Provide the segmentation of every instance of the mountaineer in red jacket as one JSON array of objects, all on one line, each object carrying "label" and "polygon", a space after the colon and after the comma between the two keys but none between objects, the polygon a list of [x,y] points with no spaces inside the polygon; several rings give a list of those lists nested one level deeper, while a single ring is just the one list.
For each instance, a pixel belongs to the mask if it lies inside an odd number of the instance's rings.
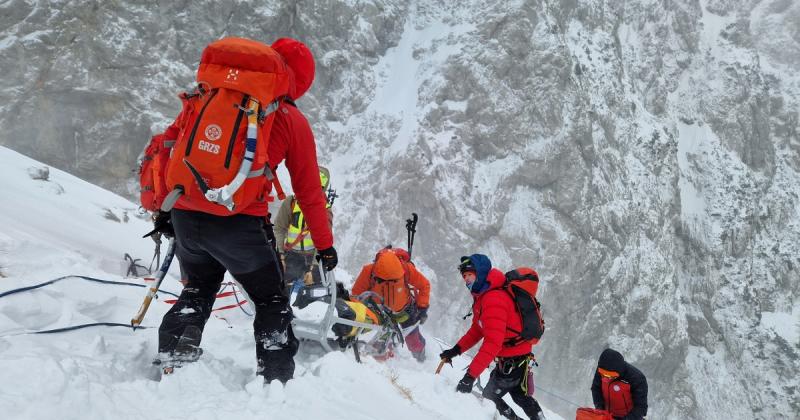
[{"label": "mountaineer in red jacket", "polygon": [[521,331],[522,320],[509,293],[502,289],[506,279],[502,272],[492,267],[490,259],[483,254],[474,254],[468,257],[462,257],[459,267],[463,278],[474,299],[472,308],[473,320],[470,328],[453,348],[443,351],[440,355],[441,359],[448,362],[473,346],[482,339],[483,343],[457,387],[457,391],[467,393],[471,391],[477,377],[496,359],[497,363],[482,394],[486,398],[493,401],[501,415],[509,419],[521,419],[502,398],[506,393],[510,393],[514,402],[521,407],[530,419],[544,419],[542,411],[537,401],[532,397],[533,384],[528,382],[533,375],[529,375],[532,347],[539,340],[525,341],[513,345],[508,342],[517,337],[516,331]]},{"label": "mountaineer in red jacket", "polygon": [[[168,235],[175,235],[177,242],[177,255],[187,277],[187,283],[177,302],[163,318],[159,331],[159,352],[165,361],[176,360],[191,361],[197,358],[202,333],[226,270],[230,272],[244,288],[255,306],[254,332],[258,367],[257,373],[264,376],[265,381],[279,380],[285,382],[292,378],[295,366],[294,359],[299,344],[291,329],[292,312],[286,295],[282,271],[276,255],[274,235],[269,220],[266,199],[257,200],[236,214],[228,216],[215,215],[195,209],[181,197],[170,213],[161,213],[156,220],[156,229]],[[272,43],[272,48],[281,56],[291,73],[289,96],[281,101],[270,132],[268,149],[269,165],[273,170],[284,160],[289,173],[294,193],[308,225],[314,245],[325,269],[332,270],[338,261],[328,220],[325,195],[320,187],[315,140],[308,122],[293,102],[309,89],[314,79],[315,67],[312,54],[304,44],[293,39],[283,38]],[[187,122],[183,112],[164,135],[174,139]],[[268,183],[263,198],[269,195],[272,183]]]}]

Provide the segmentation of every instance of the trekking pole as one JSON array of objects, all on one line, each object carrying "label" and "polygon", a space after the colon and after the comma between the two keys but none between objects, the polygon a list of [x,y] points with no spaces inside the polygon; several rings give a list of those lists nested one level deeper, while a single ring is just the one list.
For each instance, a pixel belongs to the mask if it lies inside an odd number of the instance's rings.
[{"label": "trekking pole", "polygon": [[340,197],[339,196],[336,192],[336,190],[332,189],[332,186],[329,186],[327,192],[327,197],[326,197],[330,208],[331,207],[332,207],[336,198]]},{"label": "trekking pole", "polygon": [[168,249],[161,266],[156,274],[154,284],[149,289],[140,308],[131,320],[131,327],[135,330],[141,323],[152,301],[155,297],[162,282],[167,273],[173,259],[175,252],[175,248],[176,242],[174,238],[170,238]]},{"label": "trekking pole", "polygon": [[[358,332],[357,332],[355,337],[353,337],[353,341],[352,341],[351,345],[353,349],[354,355],[356,362],[360,364],[362,363],[359,350],[358,347],[358,341],[357,336],[358,338]],[[360,328],[356,331],[360,332]]]},{"label": "trekking pole", "polygon": [[416,213],[412,213],[412,218],[406,220],[406,227],[408,234],[408,247],[409,259],[411,259],[413,245],[416,229],[416,225],[418,220],[418,216]]}]

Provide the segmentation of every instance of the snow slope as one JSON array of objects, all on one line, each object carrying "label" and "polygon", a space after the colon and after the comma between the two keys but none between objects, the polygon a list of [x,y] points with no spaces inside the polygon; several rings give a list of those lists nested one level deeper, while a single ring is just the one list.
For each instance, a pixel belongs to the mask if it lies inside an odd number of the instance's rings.
[{"label": "snow slope", "polygon": [[[351,353],[322,354],[307,342],[301,347],[295,379],[286,385],[272,384],[265,386],[255,375],[254,347],[250,317],[238,309],[215,311],[205,330],[202,360],[160,380],[151,364],[157,341],[155,328],[135,330],[119,327],[97,327],[52,334],[32,334],[33,332],[96,322],[128,323],[144,296],[144,288],[99,284],[72,277],[39,289],[0,297],[0,411],[4,419],[204,419],[227,418],[368,419],[491,419],[496,411],[491,403],[453,392],[467,361],[464,357],[437,377],[433,373],[437,361],[432,358],[420,365],[404,350],[386,364],[365,357],[364,364],[356,364]],[[142,279],[122,279],[122,257],[125,252],[149,262],[153,242],[140,236],[150,227],[131,202],[58,170],[50,169],[49,180],[33,180],[28,172],[35,173],[44,165],[0,146],[0,226],[0,293],[72,274],[145,284]],[[143,325],[154,327],[169,307],[164,292],[146,315]],[[166,291],[179,292],[176,269],[164,281]],[[441,351],[430,338],[428,352],[433,355]],[[215,308],[232,303],[220,298]]]}]

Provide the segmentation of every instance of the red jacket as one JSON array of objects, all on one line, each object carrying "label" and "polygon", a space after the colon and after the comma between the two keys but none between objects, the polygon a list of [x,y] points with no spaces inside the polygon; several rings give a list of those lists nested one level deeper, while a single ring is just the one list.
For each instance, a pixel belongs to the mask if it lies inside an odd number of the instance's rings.
[{"label": "red jacket", "polygon": [[488,367],[495,357],[510,357],[524,355],[530,353],[535,342],[529,341],[508,347],[503,345],[505,340],[517,336],[511,330],[521,331],[522,321],[520,316],[509,293],[501,289],[505,281],[505,276],[501,271],[492,268],[487,275],[488,289],[480,294],[473,293],[474,301],[472,308],[473,316],[471,327],[457,343],[463,353],[483,338],[482,345],[468,368],[468,374],[475,379]]}]

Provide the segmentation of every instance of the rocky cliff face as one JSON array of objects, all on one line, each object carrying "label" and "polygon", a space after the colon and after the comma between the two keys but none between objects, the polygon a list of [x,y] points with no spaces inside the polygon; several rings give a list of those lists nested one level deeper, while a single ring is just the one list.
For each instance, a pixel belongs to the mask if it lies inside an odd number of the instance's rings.
[{"label": "rocky cliff face", "polygon": [[[548,331],[536,351],[541,364],[536,382],[542,389],[587,405],[592,368],[605,345],[615,347],[648,375],[653,418],[797,418],[800,414],[800,275],[800,196],[798,112],[800,100],[800,3],[791,0],[559,1],[300,1],[254,6],[244,2],[90,2],[34,3],[12,0],[0,5],[0,122],[0,143],[122,193],[132,194],[131,171],[147,137],[166,125],[180,105],[173,95],[189,87],[203,45],[222,36],[235,35],[270,41],[287,34],[306,41],[317,56],[318,80],[300,105],[314,125],[322,163],[328,164],[340,193],[335,230],[344,268],[353,273],[384,243],[404,244],[404,219],[414,210],[421,218],[413,255],[434,281],[433,329],[446,338],[456,339],[469,301],[454,268],[460,255],[485,251],[500,268],[532,264],[543,276],[541,291]],[[574,407],[542,392],[543,402],[568,414]]]}]

